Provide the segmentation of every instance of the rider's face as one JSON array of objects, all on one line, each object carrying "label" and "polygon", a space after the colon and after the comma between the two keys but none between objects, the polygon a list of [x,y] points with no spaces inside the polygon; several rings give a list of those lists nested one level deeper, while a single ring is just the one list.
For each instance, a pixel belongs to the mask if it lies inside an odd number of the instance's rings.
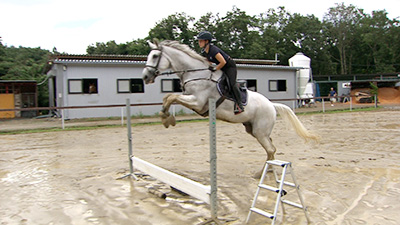
[{"label": "rider's face", "polygon": [[198,40],[199,47],[204,48],[206,44],[206,40]]}]

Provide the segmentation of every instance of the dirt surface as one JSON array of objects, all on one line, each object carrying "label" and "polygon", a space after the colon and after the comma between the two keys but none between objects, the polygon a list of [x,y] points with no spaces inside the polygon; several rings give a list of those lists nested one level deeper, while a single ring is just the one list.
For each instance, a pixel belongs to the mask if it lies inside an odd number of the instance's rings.
[{"label": "dirt surface", "polygon": [[[147,176],[135,181],[129,178],[116,179],[129,173],[127,129],[123,126],[91,130],[46,132],[29,134],[0,135],[0,224],[156,224],[169,225],[198,224],[210,217],[209,205],[172,190],[167,186]],[[304,143],[279,117],[271,137],[277,149],[276,159],[292,162],[299,183],[313,224],[400,224],[400,163],[400,110],[380,110],[380,111],[305,115],[299,117],[306,127],[322,137],[320,143]],[[245,133],[242,125],[217,121],[219,219],[227,224],[244,224],[258,181],[252,176],[261,169],[266,158],[265,152],[253,137]],[[179,123],[174,127],[166,129],[160,124],[133,127],[133,147],[135,155],[157,165],[205,184],[209,184],[209,142],[208,121]],[[307,224],[302,210],[286,205],[286,213],[279,212],[278,220],[283,224]],[[260,207],[271,211],[276,194],[264,191],[259,199]],[[271,220],[253,213],[250,224],[268,224]],[[167,198],[163,199],[151,193],[155,189],[167,194]],[[287,199],[297,201],[295,192],[288,188]],[[268,174],[268,184],[274,185],[272,174]]]},{"label": "dirt surface", "polygon": [[[400,89],[396,88],[385,87],[383,88],[379,88],[378,91],[378,99],[379,103],[384,105],[389,104],[399,104],[400,102]],[[367,88],[361,88],[359,89],[354,89],[351,91],[351,95],[356,95],[357,92],[362,92],[370,94],[371,93],[371,89]],[[355,98],[353,98],[353,102],[356,103]]]}]

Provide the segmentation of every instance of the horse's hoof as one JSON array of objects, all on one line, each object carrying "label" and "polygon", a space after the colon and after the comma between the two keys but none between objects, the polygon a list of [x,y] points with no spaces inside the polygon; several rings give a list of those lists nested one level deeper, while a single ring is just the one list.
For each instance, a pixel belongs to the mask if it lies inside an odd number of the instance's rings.
[{"label": "horse's hoof", "polygon": [[176,124],[176,120],[175,117],[171,115],[172,116],[167,117],[169,118],[167,119],[169,124],[173,126],[177,125]]},{"label": "horse's hoof", "polygon": [[168,112],[160,111],[159,114],[161,117],[165,119],[170,116],[170,113]]},{"label": "horse's hoof", "polygon": [[262,171],[258,171],[260,172],[256,172],[252,177],[255,179],[260,179],[262,174]]},{"label": "horse's hoof", "polygon": [[168,118],[162,117],[162,123],[166,129],[167,128],[168,128],[170,124],[168,120]]},{"label": "horse's hoof", "polygon": [[267,161],[270,161],[275,160],[275,156],[274,155],[276,153],[271,154],[273,155],[269,155],[268,154]]},{"label": "horse's hoof", "polygon": [[162,116],[162,122],[165,128],[168,128],[170,125],[174,126],[176,125],[176,121],[174,116],[170,115],[167,117]]}]

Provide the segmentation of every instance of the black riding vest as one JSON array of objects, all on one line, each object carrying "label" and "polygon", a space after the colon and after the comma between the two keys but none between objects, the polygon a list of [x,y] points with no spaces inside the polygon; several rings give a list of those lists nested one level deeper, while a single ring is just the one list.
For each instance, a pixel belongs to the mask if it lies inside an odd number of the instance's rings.
[{"label": "black riding vest", "polygon": [[218,64],[220,63],[215,57],[218,53],[222,53],[221,54],[227,63],[227,65],[230,60],[230,56],[222,50],[216,46],[211,44],[209,46],[209,51],[207,54],[205,51],[205,57],[210,61],[216,64]]}]

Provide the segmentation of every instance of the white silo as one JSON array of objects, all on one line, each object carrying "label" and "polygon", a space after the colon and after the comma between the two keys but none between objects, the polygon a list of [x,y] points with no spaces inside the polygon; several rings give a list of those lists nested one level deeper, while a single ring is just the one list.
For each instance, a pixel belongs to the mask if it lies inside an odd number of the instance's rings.
[{"label": "white silo", "polygon": [[306,87],[311,75],[311,69],[310,64],[311,66],[311,59],[300,52],[298,52],[298,53],[289,59],[289,66],[296,67],[303,67],[297,71],[297,78],[298,92],[298,96],[303,98],[308,97],[312,97],[310,96],[306,96],[305,93]]}]

